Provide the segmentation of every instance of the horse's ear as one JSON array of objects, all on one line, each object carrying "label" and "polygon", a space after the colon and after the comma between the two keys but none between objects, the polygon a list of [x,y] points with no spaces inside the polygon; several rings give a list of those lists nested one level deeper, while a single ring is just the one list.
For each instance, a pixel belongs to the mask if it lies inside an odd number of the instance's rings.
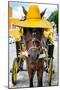
[{"label": "horse's ear", "polygon": [[41,19],[45,13],[47,8],[44,8],[46,9],[42,12],[41,13]]},{"label": "horse's ear", "polygon": [[27,15],[27,12],[25,8],[23,7],[25,6],[22,6],[24,14]]}]

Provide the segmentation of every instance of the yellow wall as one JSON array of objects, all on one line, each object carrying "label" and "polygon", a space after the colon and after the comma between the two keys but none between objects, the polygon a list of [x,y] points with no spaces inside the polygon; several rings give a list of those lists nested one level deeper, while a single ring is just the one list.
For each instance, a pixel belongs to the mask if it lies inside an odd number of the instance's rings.
[{"label": "yellow wall", "polygon": [[[15,25],[18,25],[20,22],[20,20],[15,18],[9,18],[9,35],[14,37],[15,39],[15,41],[17,41],[21,40],[21,36],[23,36],[23,29],[19,30],[21,29]],[[15,27],[16,28],[13,27],[14,25]]]},{"label": "yellow wall", "polygon": [[8,15],[9,19],[8,23],[9,25],[9,35],[13,37],[15,40],[15,41],[19,41],[20,39],[20,35],[19,31],[20,31],[19,27],[17,27],[13,28],[13,25],[16,25],[21,22],[17,19],[15,17],[14,19],[12,15],[13,11],[13,10],[10,6],[8,9],[8,13],[9,17]]}]

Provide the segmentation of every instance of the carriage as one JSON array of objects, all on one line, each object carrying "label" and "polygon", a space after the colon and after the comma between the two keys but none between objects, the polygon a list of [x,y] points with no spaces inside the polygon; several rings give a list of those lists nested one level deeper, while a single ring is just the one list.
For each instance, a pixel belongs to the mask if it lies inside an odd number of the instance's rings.
[{"label": "carriage", "polygon": [[21,38],[20,42],[16,42],[17,48],[16,46],[17,50],[17,58],[14,59],[13,65],[12,80],[13,85],[16,85],[17,78],[17,74],[20,70],[21,72],[21,65],[24,66],[21,64],[20,64],[22,59],[22,61],[26,60],[27,69],[30,83],[29,82],[30,87],[33,87],[33,78],[36,70],[37,72],[38,82],[38,86],[43,86],[43,77],[44,67],[44,63],[45,61],[48,65],[47,64],[48,70],[48,82],[50,87],[51,85],[52,75],[53,59],[54,58],[50,57],[52,58],[48,57],[48,51],[46,43],[46,39],[48,39],[48,35],[50,34],[51,30],[51,23],[43,17],[46,10],[46,9],[42,12],[41,13],[37,5],[31,5],[29,8],[28,13],[24,8],[23,6],[23,8],[25,15],[24,19],[20,21],[20,23],[16,26],[22,28],[19,30],[23,29],[23,36]]}]

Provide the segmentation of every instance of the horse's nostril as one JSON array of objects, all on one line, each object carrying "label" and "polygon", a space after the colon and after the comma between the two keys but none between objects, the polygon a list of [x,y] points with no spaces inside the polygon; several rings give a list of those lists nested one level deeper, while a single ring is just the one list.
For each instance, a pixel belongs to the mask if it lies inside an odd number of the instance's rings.
[{"label": "horse's nostril", "polygon": [[28,54],[28,57],[30,57],[30,54]]},{"label": "horse's nostril", "polygon": [[39,54],[37,54],[37,59],[39,56]]}]

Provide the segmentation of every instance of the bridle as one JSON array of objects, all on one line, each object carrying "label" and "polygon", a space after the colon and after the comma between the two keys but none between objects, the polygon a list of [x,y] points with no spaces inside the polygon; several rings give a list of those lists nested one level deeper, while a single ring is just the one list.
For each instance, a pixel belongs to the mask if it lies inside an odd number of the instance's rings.
[{"label": "bridle", "polygon": [[[28,58],[30,62],[30,63],[34,63],[34,64],[38,62],[40,60],[45,57],[45,54],[43,54],[43,49],[42,52],[38,49],[41,48],[42,50],[42,47],[38,46],[40,47],[34,46],[33,46],[31,47],[27,50],[28,54]],[[36,41],[35,40],[40,44],[40,41],[37,39],[33,40],[32,38],[32,41]],[[36,43],[35,42],[35,44],[36,44]],[[41,55],[42,55],[42,56],[41,57]]]},{"label": "bridle", "polygon": [[[44,51],[42,47],[43,47],[41,43],[41,38],[40,37],[42,37],[42,33],[41,36],[37,36],[39,34],[39,32],[36,33],[36,30],[33,30],[31,29],[32,30],[31,32],[29,31],[30,32],[30,35],[26,37],[26,49],[28,54],[27,56],[29,60],[31,63],[35,63],[37,62],[46,56],[45,54],[43,55],[43,52]],[[30,45],[30,42],[34,42],[34,44],[32,43],[31,46],[29,46]],[[41,48],[41,51],[40,51]],[[35,41],[37,41],[35,42]],[[29,29],[28,30],[29,30]],[[40,30],[40,29],[39,30]],[[38,31],[38,30],[37,30]],[[33,32],[32,32],[33,31]],[[29,33],[28,33],[29,34]],[[32,34],[31,34],[32,33]],[[29,47],[28,47],[29,46]],[[34,56],[35,55],[35,56]]]}]

